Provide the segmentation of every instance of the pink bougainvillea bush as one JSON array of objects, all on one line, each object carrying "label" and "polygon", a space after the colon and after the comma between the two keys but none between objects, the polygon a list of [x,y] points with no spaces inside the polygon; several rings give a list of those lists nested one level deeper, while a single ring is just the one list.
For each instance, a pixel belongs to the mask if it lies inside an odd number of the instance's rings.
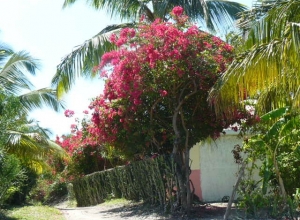
[{"label": "pink bougainvillea bush", "polygon": [[161,152],[172,152],[175,139],[181,143],[180,148],[184,148],[185,140],[190,148],[197,142],[210,136],[216,138],[225,126],[232,122],[216,117],[213,109],[206,102],[209,90],[231,61],[233,48],[219,38],[202,31],[198,27],[187,22],[188,18],[184,15],[182,7],[175,7],[171,13],[174,22],[163,22],[158,19],[152,23],[140,23],[136,29],[130,28],[123,29],[119,36],[113,34],[110,39],[119,49],[105,53],[99,66],[95,68],[106,81],[104,92],[91,103],[90,107],[93,111],[92,123],[89,128],[89,133],[98,138],[99,143],[110,143],[133,154],[150,151]]},{"label": "pink bougainvillea bush", "polygon": [[[75,123],[70,125],[71,134],[60,137],[56,136],[56,143],[60,145],[70,156],[70,160],[66,160],[63,165],[65,169],[57,171],[62,173],[66,181],[72,180],[74,176],[78,176],[88,174],[93,172],[107,169],[117,165],[125,163],[114,155],[111,155],[111,151],[109,151],[109,148],[105,147],[97,142],[97,138],[95,138],[87,132],[86,128],[89,126],[90,121],[88,118],[88,111],[86,110],[84,111],[85,117],[81,120],[75,117]],[[75,113],[71,110],[65,110],[65,116],[69,118],[73,117]],[[54,165],[57,166],[58,164]]]},{"label": "pink bougainvillea bush", "polygon": [[[119,49],[105,53],[102,57],[102,63],[93,69],[100,72],[101,77],[106,79],[105,89],[101,95],[95,98],[89,107],[92,111],[91,121],[85,121],[85,125],[79,131],[75,124],[71,129],[73,134],[69,137],[64,137],[60,143],[70,154],[79,153],[87,146],[107,146],[120,150],[126,156],[142,155],[152,153],[169,153],[173,151],[174,143],[181,143],[176,147],[182,150],[188,146],[189,148],[199,141],[208,137],[217,138],[222,130],[234,122],[239,122],[247,116],[238,110],[234,120],[228,122],[225,117],[217,118],[213,108],[207,104],[208,91],[224,71],[233,58],[233,48],[219,38],[201,30],[196,26],[189,23],[182,7],[178,6],[171,11],[172,22],[164,22],[158,19],[152,23],[141,22],[136,28],[124,28],[119,35],[112,35],[110,39]],[[75,114],[71,109],[65,112],[66,117],[71,117]]]},{"label": "pink bougainvillea bush", "polygon": [[[236,109],[236,116],[229,121],[225,117],[217,117],[213,108],[207,103],[208,92],[230,63],[233,57],[233,48],[219,38],[201,30],[196,26],[189,23],[182,7],[177,6],[170,13],[173,22],[164,22],[158,19],[151,23],[142,22],[134,28],[125,28],[117,35],[111,35],[110,40],[116,45],[117,49],[106,53],[102,56],[100,65],[94,68],[106,81],[103,93],[94,99],[89,107],[92,111],[91,121],[86,122],[80,131],[74,124],[72,128],[73,136],[64,140],[61,144],[71,152],[80,153],[79,149],[94,146],[101,147],[100,152],[112,152],[116,155],[129,160],[140,160],[146,156],[154,158],[159,154],[169,154],[174,159],[178,184],[176,186],[179,193],[177,204],[181,204],[184,210],[188,210],[190,202],[189,159],[189,151],[196,143],[209,137],[217,138],[223,130],[232,124],[246,120],[247,114]],[[75,114],[69,111],[65,115],[69,117]]]}]

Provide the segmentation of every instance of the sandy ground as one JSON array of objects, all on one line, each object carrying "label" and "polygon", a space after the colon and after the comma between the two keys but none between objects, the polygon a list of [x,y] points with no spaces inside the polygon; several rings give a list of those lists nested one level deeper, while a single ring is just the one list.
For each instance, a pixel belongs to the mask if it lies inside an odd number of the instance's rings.
[{"label": "sandy ground", "polygon": [[157,214],[150,209],[146,211],[144,210],[146,209],[142,204],[138,203],[128,203],[130,202],[115,204],[101,204],[96,206],[86,207],[74,207],[72,208],[67,206],[66,202],[60,204],[55,207],[60,209],[66,218],[66,220],[97,220],[101,219],[106,220],[111,220],[126,219],[130,220],[139,219],[172,219],[168,216],[165,216]]},{"label": "sandy ground", "polygon": [[[132,203],[128,202],[115,204],[106,204],[106,203],[95,206],[87,207],[68,207],[67,202],[56,205],[56,208],[60,209],[66,218],[66,220],[117,220],[121,219],[134,220],[143,219],[152,220],[165,220],[188,219],[193,220],[204,219],[202,220],[222,219],[226,209],[227,203],[220,203],[208,204],[204,206],[197,206],[192,209],[190,219],[185,216],[177,215],[165,215],[154,207],[144,205],[140,203]],[[235,216],[234,219],[242,219]]]}]

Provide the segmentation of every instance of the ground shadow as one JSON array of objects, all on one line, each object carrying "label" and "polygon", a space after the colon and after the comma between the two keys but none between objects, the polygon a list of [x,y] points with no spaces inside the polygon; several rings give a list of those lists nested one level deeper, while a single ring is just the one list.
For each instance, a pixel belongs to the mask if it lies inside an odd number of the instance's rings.
[{"label": "ground shadow", "polygon": [[8,217],[6,214],[4,210],[0,210],[0,220],[17,220],[17,218]]},{"label": "ground shadow", "polygon": [[[156,206],[152,206],[148,204],[139,203],[141,204],[135,204],[125,205],[121,207],[115,207],[104,211],[100,211],[101,213],[114,214],[119,213],[122,218],[136,217],[139,219],[147,219],[148,216],[155,217],[155,219],[169,220],[182,219],[223,219],[226,209],[226,207],[215,206],[208,204],[201,204],[193,205],[189,216],[186,215],[179,212],[174,212],[172,215],[164,213],[164,211]],[[235,212],[234,208],[231,212]]]}]

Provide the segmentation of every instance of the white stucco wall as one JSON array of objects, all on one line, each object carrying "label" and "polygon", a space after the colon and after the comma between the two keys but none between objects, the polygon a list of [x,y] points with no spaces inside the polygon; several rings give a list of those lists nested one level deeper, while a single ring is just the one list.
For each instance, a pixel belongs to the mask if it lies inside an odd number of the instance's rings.
[{"label": "white stucco wall", "polygon": [[214,142],[209,143],[205,143],[195,147],[199,147],[200,151],[200,164],[201,176],[200,180],[202,195],[202,199],[204,202],[221,201],[224,196],[230,196],[232,192],[233,186],[237,178],[237,173],[240,167],[235,163],[232,152],[234,145],[238,144],[242,145],[242,140],[237,137],[237,132],[233,132],[231,131],[224,135]]}]

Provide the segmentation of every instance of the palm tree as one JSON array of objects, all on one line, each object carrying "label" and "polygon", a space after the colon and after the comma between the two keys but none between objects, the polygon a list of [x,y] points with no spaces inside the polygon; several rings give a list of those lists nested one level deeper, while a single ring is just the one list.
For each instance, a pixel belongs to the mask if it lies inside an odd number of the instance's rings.
[{"label": "palm tree", "polygon": [[27,119],[28,112],[33,109],[47,105],[56,111],[63,107],[63,103],[57,100],[56,91],[50,88],[45,88],[37,90],[33,90],[33,86],[29,80],[27,74],[35,75],[36,71],[39,66],[39,62],[24,51],[19,52],[15,52],[6,45],[0,42],[0,126],[1,130],[0,141],[0,147],[9,153],[16,155],[19,159],[38,171],[40,171],[47,166],[45,160],[49,154],[57,154],[61,156],[65,155],[63,150],[53,142],[49,140],[48,131],[38,126],[38,124]]},{"label": "palm tree", "polygon": [[[144,15],[150,22],[157,18],[168,20],[169,18],[167,13],[175,6],[180,5],[184,7],[186,13],[192,21],[197,21],[205,25],[209,30],[214,31],[224,28],[224,24],[228,25],[228,24],[232,25],[232,21],[238,19],[238,13],[245,10],[246,6],[235,2],[222,0],[211,1],[199,0],[184,1],[180,0],[149,0],[145,1],[141,0],[113,0],[109,1],[95,0],[87,0],[87,4],[97,9],[103,9],[108,11],[113,16],[118,16],[122,19],[136,21],[139,16]],[[81,45],[77,46],[73,52],[63,58],[62,62],[58,65],[56,73],[52,80],[52,84],[57,90],[58,96],[61,97],[63,93],[68,92],[78,76],[91,77],[95,76],[91,70],[100,63],[101,55],[116,48],[108,41],[108,37],[114,32],[117,32],[121,28],[135,25],[135,22],[118,25],[111,25],[107,27],[90,39],[86,41]],[[75,3],[77,0],[65,0],[63,7],[69,6]]]},{"label": "palm tree", "polygon": [[245,99],[254,98],[258,99],[257,110],[261,113],[266,113],[273,109],[286,106],[292,103],[292,109],[300,105],[300,61],[300,17],[298,16],[300,9],[300,0],[281,0],[274,3],[269,7],[264,16],[260,17],[256,20],[251,19],[247,22],[243,22],[244,27],[248,27],[245,44],[246,50],[237,56],[227,70],[214,87],[210,93],[210,100],[215,106],[218,112],[229,116],[233,114],[232,110],[239,106]]}]

